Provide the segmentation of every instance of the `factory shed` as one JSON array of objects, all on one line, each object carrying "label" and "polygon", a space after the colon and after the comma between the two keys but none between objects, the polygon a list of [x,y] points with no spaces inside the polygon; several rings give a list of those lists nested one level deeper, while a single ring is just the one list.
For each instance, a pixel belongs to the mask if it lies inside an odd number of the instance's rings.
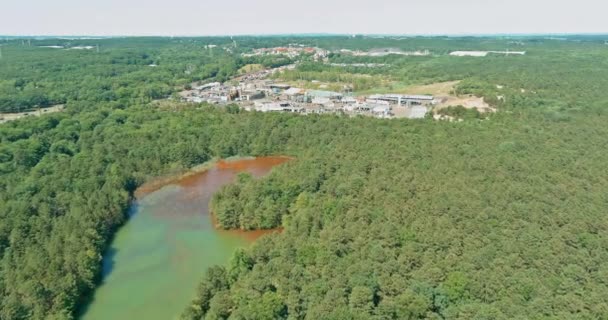
[{"label": "factory shed", "polygon": [[340,93],[331,91],[315,90],[311,90],[306,93],[307,96],[314,98],[320,98],[337,99],[341,99],[343,95]]}]

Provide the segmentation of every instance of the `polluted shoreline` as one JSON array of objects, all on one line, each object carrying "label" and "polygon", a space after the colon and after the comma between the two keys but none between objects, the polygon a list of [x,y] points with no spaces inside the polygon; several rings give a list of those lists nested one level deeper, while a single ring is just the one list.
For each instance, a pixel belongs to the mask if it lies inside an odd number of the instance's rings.
[{"label": "polluted shoreline", "polygon": [[234,181],[239,173],[246,172],[257,178],[265,176],[275,167],[294,159],[284,156],[217,160],[200,166],[186,174],[154,180],[138,189],[132,201],[130,218],[117,232],[103,257],[103,279],[93,294],[92,299],[80,318],[86,320],[143,318],[152,320],[172,319],[180,313],[194,295],[196,287],[207,269],[212,266],[226,264],[235,250],[249,245],[263,235],[280,232],[280,229],[247,231],[241,230],[223,230],[216,227],[214,218],[209,208],[209,201],[220,188]]},{"label": "polluted shoreline", "polygon": [[223,159],[221,158],[215,158],[187,170],[181,172],[153,178],[145,182],[134,190],[133,197],[135,200],[169,185],[178,183],[182,180],[190,178],[202,174],[215,167],[229,169],[238,167],[240,163],[254,161],[257,159],[281,159],[285,162],[296,159],[293,157],[280,155],[272,156],[253,157],[253,156],[244,157],[238,156]]}]

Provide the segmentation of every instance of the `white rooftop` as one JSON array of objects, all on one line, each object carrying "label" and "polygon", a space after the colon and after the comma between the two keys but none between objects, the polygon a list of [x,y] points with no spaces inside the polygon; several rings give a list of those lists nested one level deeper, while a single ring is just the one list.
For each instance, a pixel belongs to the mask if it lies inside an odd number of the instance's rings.
[{"label": "white rooftop", "polygon": [[293,87],[284,91],[285,94],[290,95],[302,94],[303,90],[299,88],[293,88]]}]

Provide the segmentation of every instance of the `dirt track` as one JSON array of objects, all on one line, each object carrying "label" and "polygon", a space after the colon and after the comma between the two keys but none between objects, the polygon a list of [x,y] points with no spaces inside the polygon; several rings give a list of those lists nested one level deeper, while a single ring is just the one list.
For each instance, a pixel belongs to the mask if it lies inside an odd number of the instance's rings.
[{"label": "dirt track", "polygon": [[0,124],[3,123],[19,119],[24,117],[31,116],[39,116],[50,113],[62,111],[64,109],[64,105],[57,105],[50,107],[28,112],[16,113],[0,113]]}]

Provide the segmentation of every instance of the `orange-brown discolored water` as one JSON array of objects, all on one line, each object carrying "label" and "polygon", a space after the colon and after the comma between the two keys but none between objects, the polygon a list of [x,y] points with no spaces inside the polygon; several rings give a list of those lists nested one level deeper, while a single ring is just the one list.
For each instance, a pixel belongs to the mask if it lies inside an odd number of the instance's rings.
[{"label": "orange-brown discolored water", "polygon": [[225,264],[235,249],[246,245],[263,235],[278,230],[252,231],[233,231],[217,230],[209,210],[209,202],[213,194],[223,186],[233,181],[239,172],[248,172],[257,177],[265,175],[274,167],[291,159],[287,157],[263,157],[228,161],[220,161],[205,171],[191,174],[179,179],[167,179],[144,186],[136,192],[137,201],[133,202],[130,220],[118,232],[103,260],[103,283],[96,291],[92,302],[84,313],[82,319],[174,319],[194,295],[196,286],[208,267],[218,264]]}]

